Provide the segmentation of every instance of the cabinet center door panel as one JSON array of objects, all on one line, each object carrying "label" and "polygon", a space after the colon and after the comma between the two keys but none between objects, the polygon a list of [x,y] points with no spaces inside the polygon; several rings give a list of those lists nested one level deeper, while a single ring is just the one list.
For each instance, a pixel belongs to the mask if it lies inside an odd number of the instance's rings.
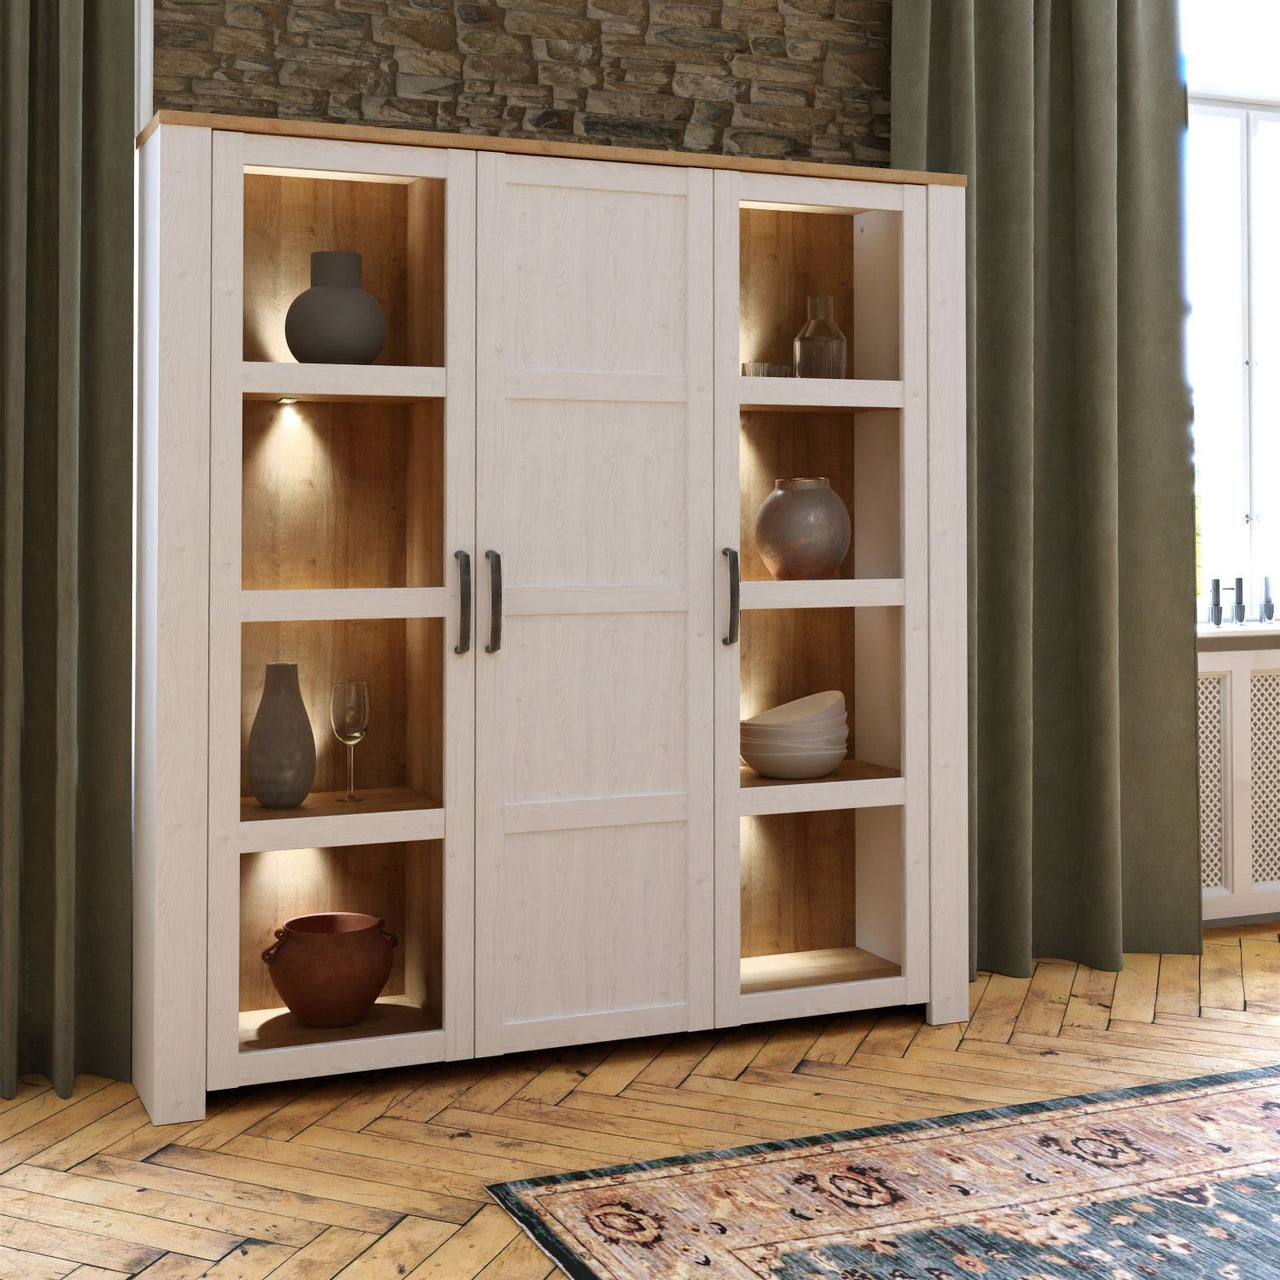
[{"label": "cabinet center door panel", "polygon": [[[712,1019],[712,782],[715,547],[712,520],[710,175],[667,167],[505,156],[479,157],[477,485],[478,574],[476,1051],[481,1055],[708,1026]],[[503,589],[500,648],[483,652],[494,636],[489,550],[500,554]]]}]

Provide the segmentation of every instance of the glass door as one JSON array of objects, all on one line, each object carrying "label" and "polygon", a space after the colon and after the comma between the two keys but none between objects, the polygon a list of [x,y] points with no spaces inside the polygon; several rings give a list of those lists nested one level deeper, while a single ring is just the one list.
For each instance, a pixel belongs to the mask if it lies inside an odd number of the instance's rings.
[{"label": "glass door", "polygon": [[722,172],[716,179],[717,333],[716,525],[726,553],[720,584],[720,617],[732,619],[736,584],[738,625],[724,637],[717,674],[717,1022],[724,1024],[904,1003],[927,992],[928,830],[925,483],[923,190],[896,185]]},{"label": "glass door", "polygon": [[[214,199],[211,525],[209,1083],[213,1088],[470,1054],[473,668],[466,597],[472,541],[474,157],[469,153],[217,133],[214,140]],[[358,945],[369,960],[358,981],[343,968]]]}]

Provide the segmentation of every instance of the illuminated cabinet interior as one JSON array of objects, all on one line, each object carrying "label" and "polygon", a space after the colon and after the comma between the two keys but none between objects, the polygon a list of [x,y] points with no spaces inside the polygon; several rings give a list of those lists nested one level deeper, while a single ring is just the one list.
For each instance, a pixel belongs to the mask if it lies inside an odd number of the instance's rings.
[{"label": "illuminated cabinet interior", "polygon": [[[199,1117],[207,1089],[874,1007],[924,1003],[933,1022],[966,1017],[964,603],[963,189],[952,180],[779,163],[771,173],[623,152],[477,153],[468,139],[407,135],[404,146],[258,130],[243,120],[217,130],[166,119],[142,143],[135,1078],[154,1120]],[[808,575],[779,571],[755,524],[779,478],[823,477],[849,518],[848,553]],[[843,694],[847,744],[804,778],[740,757],[740,721],[824,690]],[[343,304],[311,256],[358,253],[360,287],[376,301],[383,336],[374,360],[303,359],[302,294],[325,325]],[[279,957],[337,956],[341,931],[358,929],[369,956],[364,1012],[325,1026],[292,986]],[[793,376],[796,337],[823,297],[847,344],[840,375]],[[361,682],[350,732],[333,689]]]}]

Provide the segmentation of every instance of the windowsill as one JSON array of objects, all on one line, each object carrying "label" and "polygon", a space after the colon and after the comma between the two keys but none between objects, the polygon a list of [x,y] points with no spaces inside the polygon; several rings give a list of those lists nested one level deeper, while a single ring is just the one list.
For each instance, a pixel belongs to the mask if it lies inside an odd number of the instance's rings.
[{"label": "windowsill", "polygon": [[1203,621],[1197,625],[1197,649],[1201,652],[1235,652],[1251,650],[1280,650],[1280,620],[1269,622],[1248,621],[1241,624],[1232,623],[1215,626]]},{"label": "windowsill", "polygon": [[1197,637],[1248,638],[1267,636],[1280,636],[1280,618],[1269,622],[1249,621],[1242,623],[1224,623],[1218,626],[1205,622],[1197,623]]}]

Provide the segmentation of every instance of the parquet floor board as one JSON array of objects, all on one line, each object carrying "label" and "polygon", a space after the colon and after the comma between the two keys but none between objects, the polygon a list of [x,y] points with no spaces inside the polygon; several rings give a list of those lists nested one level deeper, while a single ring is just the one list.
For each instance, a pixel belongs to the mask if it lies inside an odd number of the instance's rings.
[{"label": "parquet floor board", "polygon": [[486,1194],[490,1182],[1069,1095],[1280,1061],[1280,922],[1206,930],[1204,957],[1132,955],[1119,976],[1056,960],[1042,960],[1028,979],[981,973],[970,988],[970,1021],[930,1028],[917,1007],[819,1018],[268,1086],[212,1096],[205,1121],[152,1128],[129,1085],[86,1075],[70,1099],[59,1099],[43,1080],[27,1077],[13,1100],[0,1101],[0,1280],[373,1280],[381,1276],[434,1280],[548,1280],[559,1273]]},{"label": "parquet floor board", "polygon": [[864,1056],[902,1057],[924,1025],[922,1014],[917,1010],[896,1010],[882,1014],[855,1050],[849,1061],[853,1061]]},{"label": "parquet floor board", "polygon": [[1054,961],[1041,961],[1036,966],[1026,997],[1018,1014],[1015,1026],[1018,1031],[1055,1036],[1061,1031],[1078,966]]},{"label": "parquet floor board", "polygon": [[995,1043],[1008,1043],[1030,988],[1031,979],[992,974],[976,1009],[971,1014],[966,1035],[966,1040]]},{"label": "parquet floor board", "polygon": [[1154,1017],[1161,956],[1148,953],[1139,953],[1125,956],[1124,968],[1117,977],[1111,1009],[1111,1016],[1132,1021],[1151,1021]]},{"label": "parquet floor board", "polygon": [[1104,1028],[1108,1025],[1113,1001],[1117,975],[1077,966],[1062,1023],[1063,1027],[1085,1027]]},{"label": "parquet floor board", "polygon": [[479,1280],[544,1280],[550,1276],[558,1276],[562,1274],[530,1239],[522,1233],[514,1238],[479,1274]]}]

